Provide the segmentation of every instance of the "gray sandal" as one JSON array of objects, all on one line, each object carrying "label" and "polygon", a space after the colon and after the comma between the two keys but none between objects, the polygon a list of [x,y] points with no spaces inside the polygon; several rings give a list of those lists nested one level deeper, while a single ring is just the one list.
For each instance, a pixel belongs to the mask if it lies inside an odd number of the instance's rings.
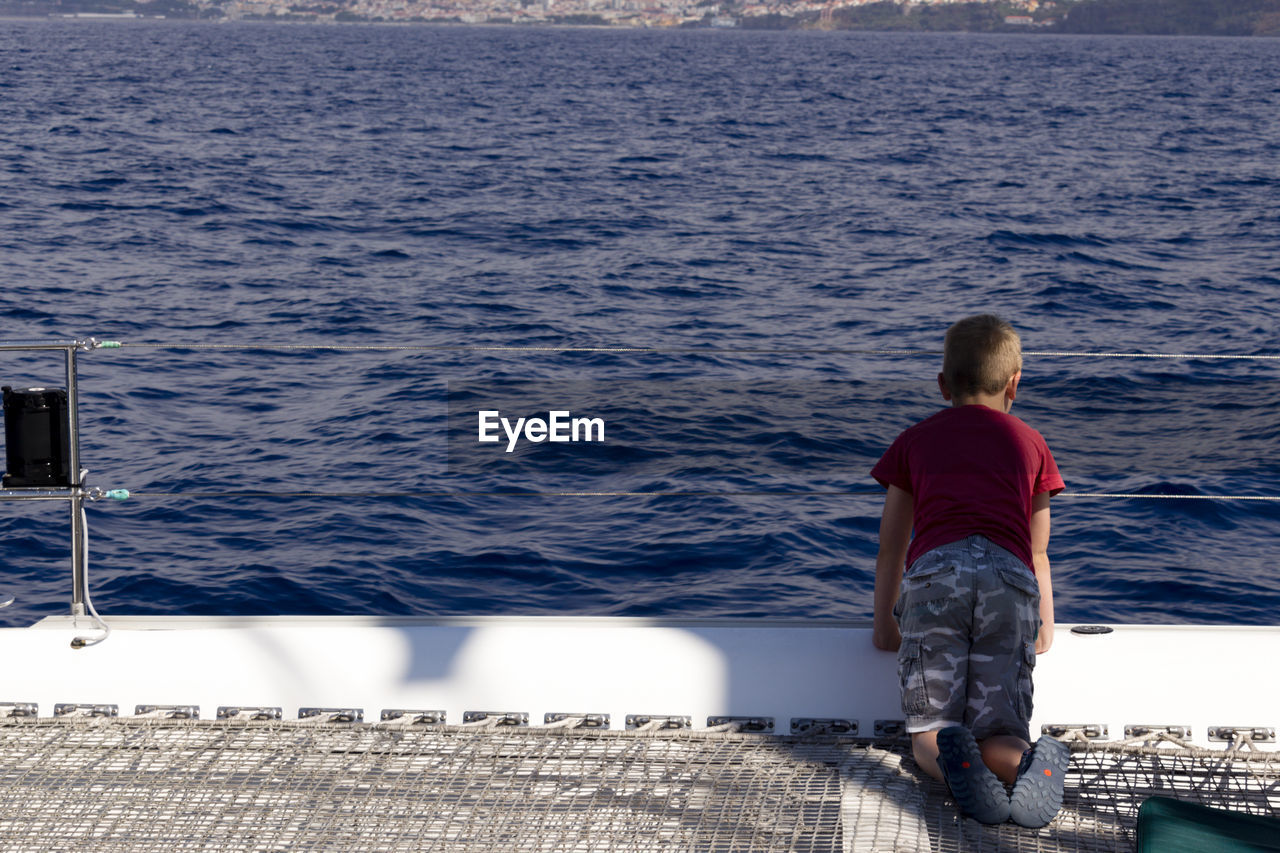
[{"label": "gray sandal", "polygon": [[939,750],[939,766],[953,797],[964,813],[984,824],[1003,824],[1010,816],[1010,802],[1004,786],[983,761],[980,749],[971,732],[963,726],[952,726],[939,731],[937,739]]},{"label": "gray sandal", "polygon": [[1058,813],[1063,801],[1065,774],[1070,760],[1070,750],[1066,745],[1050,736],[1044,736],[1037,741],[1033,749],[1025,756],[1010,798],[1010,816],[1015,823],[1028,828],[1038,828],[1047,825]]}]

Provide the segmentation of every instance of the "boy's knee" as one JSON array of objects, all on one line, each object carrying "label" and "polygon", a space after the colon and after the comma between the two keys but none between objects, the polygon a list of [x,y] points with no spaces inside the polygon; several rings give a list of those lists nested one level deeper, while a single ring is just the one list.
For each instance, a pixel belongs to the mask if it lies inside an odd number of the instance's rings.
[{"label": "boy's knee", "polygon": [[1025,739],[1012,735],[1003,734],[990,737],[979,743],[984,763],[1006,784],[1013,784],[1017,776],[1017,772],[1023,753],[1031,746]]}]

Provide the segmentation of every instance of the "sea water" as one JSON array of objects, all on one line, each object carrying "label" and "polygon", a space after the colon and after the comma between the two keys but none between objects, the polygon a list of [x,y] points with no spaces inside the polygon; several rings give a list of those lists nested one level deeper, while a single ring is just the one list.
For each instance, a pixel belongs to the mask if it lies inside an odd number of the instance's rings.
[{"label": "sea water", "polygon": [[[467,27],[0,21],[0,340],[102,338],[126,345],[80,355],[82,454],[91,484],[134,491],[131,501],[89,505],[91,591],[100,611],[110,613],[575,614],[869,619],[881,493],[867,472],[896,433],[943,405],[935,384],[942,331],[960,315],[992,310],[1014,321],[1029,353],[1014,412],[1043,432],[1071,493],[1053,500],[1052,556],[1059,621],[1274,624],[1280,603],[1280,502],[1159,497],[1280,495],[1277,360],[1104,357],[1100,353],[1280,355],[1280,44],[1277,40]],[[9,625],[67,610],[70,575],[64,504],[4,504],[0,518]],[[477,412],[550,422],[558,410],[601,420],[602,442],[478,442]],[[10,386],[62,385],[58,354],[3,355],[0,376]]]}]

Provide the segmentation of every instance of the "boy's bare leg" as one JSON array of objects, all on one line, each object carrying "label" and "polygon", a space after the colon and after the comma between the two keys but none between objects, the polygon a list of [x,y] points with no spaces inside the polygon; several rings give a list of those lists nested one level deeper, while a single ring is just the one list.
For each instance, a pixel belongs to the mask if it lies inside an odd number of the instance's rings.
[{"label": "boy's bare leg", "polygon": [[918,766],[930,776],[940,781],[945,781],[938,763],[939,749],[937,743],[937,730],[922,732],[912,733],[912,742],[913,756]]},{"label": "boy's bare leg", "polygon": [[[986,739],[980,743],[984,762],[1001,781],[1008,785],[1014,784],[1023,753],[1031,747],[1025,740],[1012,735],[998,735]],[[920,769],[933,778],[944,781],[938,762],[937,730],[912,734],[913,757]]]},{"label": "boy's bare leg", "polygon": [[996,735],[982,741],[980,745],[984,762],[1001,781],[1008,785],[1015,784],[1017,777],[1017,773],[1023,754],[1031,746],[1025,740],[1011,735]]}]

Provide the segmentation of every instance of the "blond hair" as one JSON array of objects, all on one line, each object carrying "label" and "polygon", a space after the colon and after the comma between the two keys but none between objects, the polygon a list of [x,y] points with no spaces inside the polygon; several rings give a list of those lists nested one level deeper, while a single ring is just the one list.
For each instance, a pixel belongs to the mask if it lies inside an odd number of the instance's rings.
[{"label": "blond hair", "polygon": [[1011,325],[995,315],[984,314],[965,318],[952,325],[946,333],[944,344],[943,375],[952,395],[971,396],[978,393],[995,394],[1002,391],[1011,377],[1022,368],[1020,337]]}]

